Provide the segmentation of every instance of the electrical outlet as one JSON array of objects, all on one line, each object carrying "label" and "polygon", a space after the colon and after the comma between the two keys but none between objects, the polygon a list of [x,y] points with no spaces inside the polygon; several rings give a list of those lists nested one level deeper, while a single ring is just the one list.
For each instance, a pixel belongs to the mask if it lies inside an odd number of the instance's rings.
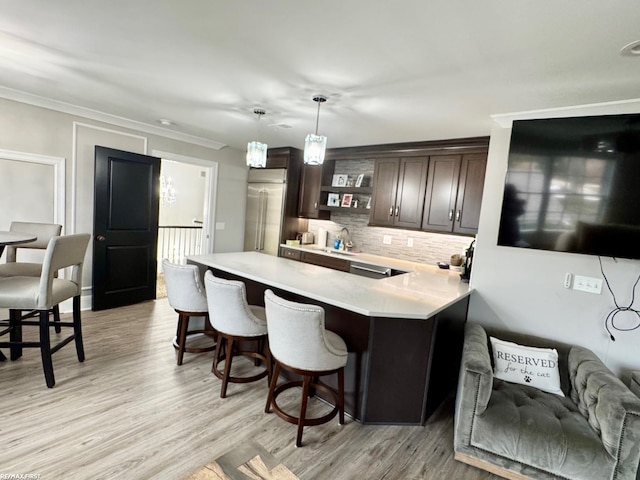
[{"label": "electrical outlet", "polygon": [[576,275],[573,284],[573,289],[580,291],[597,294],[601,294],[603,282],[603,280],[599,278],[588,277],[584,276]]},{"label": "electrical outlet", "polygon": [[410,237],[408,238],[407,239],[407,246],[409,247],[413,247],[414,243],[414,239]]},{"label": "electrical outlet", "polygon": [[382,243],[387,245],[391,245],[392,241],[392,237],[389,235],[384,235],[383,237],[383,241]]}]

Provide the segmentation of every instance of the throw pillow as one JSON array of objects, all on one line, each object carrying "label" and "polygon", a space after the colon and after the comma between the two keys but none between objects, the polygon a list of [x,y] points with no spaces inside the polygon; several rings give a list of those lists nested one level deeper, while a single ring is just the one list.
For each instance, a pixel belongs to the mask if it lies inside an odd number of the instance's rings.
[{"label": "throw pillow", "polygon": [[493,352],[494,366],[494,377],[509,382],[532,386],[546,392],[565,397],[560,387],[560,379],[558,365],[558,354],[556,350],[552,349],[524,346],[490,337]]}]

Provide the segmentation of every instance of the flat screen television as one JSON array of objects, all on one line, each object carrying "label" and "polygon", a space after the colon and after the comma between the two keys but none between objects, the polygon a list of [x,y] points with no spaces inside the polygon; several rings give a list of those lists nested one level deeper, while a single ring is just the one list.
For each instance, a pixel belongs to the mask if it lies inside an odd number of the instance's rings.
[{"label": "flat screen television", "polygon": [[623,258],[640,259],[640,114],[612,115],[526,120],[513,121],[498,241],[498,245],[525,248],[569,252]]}]

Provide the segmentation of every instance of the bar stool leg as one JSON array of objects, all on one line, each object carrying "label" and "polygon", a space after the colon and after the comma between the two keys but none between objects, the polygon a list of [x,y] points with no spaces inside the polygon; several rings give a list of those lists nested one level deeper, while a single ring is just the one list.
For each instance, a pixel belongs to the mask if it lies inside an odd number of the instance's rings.
[{"label": "bar stool leg", "polygon": [[311,375],[304,375],[303,380],[302,399],[297,431],[296,442],[296,447],[301,447],[302,445],[301,441],[302,437],[306,414],[311,379]]},{"label": "bar stool leg", "polygon": [[338,372],[338,385],[339,419],[339,423],[340,425],[344,424],[344,368],[341,368]]},{"label": "bar stool leg", "polygon": [[51,388],[55,385],[55,381],[52,362],[50,341],[49,324],[49,312],[46,310],[41,310],[39,316],[40,346],[43,368],[47,387]]},{"label": "bar stool leg", "polygon": [[54,328],[56,333],[61,333],[59,305],[55,305],[52,310],[52,312],[54,319]]},{"label": "bar stool leg", "polygon": [[227,341],[226,350],[225,365],[223,377],[220,398],[226,398],[227,387],[228,385],[233,355],[234,342],[233,338],[229,338],[225,340]]},{"label": "bar stool leg", "polygon": [[186,342],[187,332],[189,320],[189,317],[181,313],[179,314],[178,329],[178,352],[177,365],[182,365]]},{"label": "bar stool leg", "polygon": [[[22,316],[20,310],[10,310],[10,316],[9,320],[10,330],[10,342],[22,342],[22,322],[21,324]],[[10,347],[10,357],[12,361],[16,360],[22,356],[22,351],[23,349],[21,345],[17,344]]]},{"label": "bar stool leg", "polygon": [[267,398],[267,402],[265,408],[265,413],[270,413],[271,407],[273,400],[274,391],[276,387],[277,382],[280,371],[280,364],[276,359],[274,362],[273,369],[271,375],[271,379]]},{"label": "bar stool leg", "polygon": [[73,311],[72,315],[73,317],[73,321],[74,337],[77,355],[79,362],[83,362],[85,358],[83,343],[83,338],[81,326],[81,315],[80,296],[74,297],[72,302],[73,306]]}]

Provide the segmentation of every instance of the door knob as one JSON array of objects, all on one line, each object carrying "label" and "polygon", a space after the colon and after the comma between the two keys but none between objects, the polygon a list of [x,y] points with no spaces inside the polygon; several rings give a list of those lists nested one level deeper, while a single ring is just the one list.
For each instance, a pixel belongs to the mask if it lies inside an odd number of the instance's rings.
[{"label": "door knob", "polygon": [[100,241],[104,241],[107,239],[102,235],[98,235],[96,238],[96,240]]}]

